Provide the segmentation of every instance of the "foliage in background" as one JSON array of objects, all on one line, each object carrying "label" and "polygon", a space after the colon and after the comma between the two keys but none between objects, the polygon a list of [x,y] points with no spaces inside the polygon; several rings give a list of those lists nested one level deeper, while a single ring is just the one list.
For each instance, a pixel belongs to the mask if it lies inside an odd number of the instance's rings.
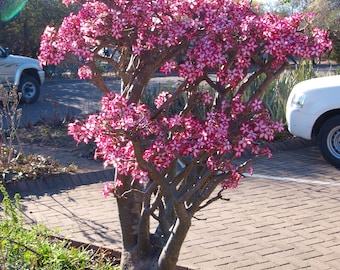
[{"label": "foliage in background", "polygon": [[277,80],[271,83],[267,90],[262,97],[264,102],[264,106],[268,109],[271,114],[272,118],[279,121],[286,123],[285,114],[286,104],[289,95],[293,87],[298,83],[304,80],[315,78],[316,74],[311,61],[307,60],[292,66],[280,75]]},{"label": "foliage in background", "polygon": [[13,53],[25,56],[34,57],[36,58],[38,54],[41,35],[48,24],[60,24],[64,16],[69,13],[69,9],[62,5],[61,0],[36,0],[32,1],[28,1],[26,5],[21,12],[10,21],[8,22],[4,22],[0,21],[0,45],[4,47],[10,47]]},{"label": "foliage in background", "polygon": [[17,193],[14,197],[14,202],[12,202],[4,186],[0,183],[0,198],[3,197],[2,203],[0,207],[0,269],[47,269],[60,270],[64,269],[75,270],[90,269],[107,270],[117,270],[119,269],[110,263],[104,253],[95,253],[91,250],[83,248],[74,248],[65,241],[56,240],[52,237],[53,233],[40,224],[29,229],[24,228],[23,218],[21,212],[20,197]]},{"label": "foliage in background", "polygon": [[333,41],[333,48],[332,52],[328,55],[322,56],[327,59],[330,58],[340,64],[340,15],[339,17],[340,11],[340,5],[338,0],[313,0],[306,6],[305,10],[309,12],[315,12],[316,16],[313,23],[314,26],[330,30],[330,36]]}]

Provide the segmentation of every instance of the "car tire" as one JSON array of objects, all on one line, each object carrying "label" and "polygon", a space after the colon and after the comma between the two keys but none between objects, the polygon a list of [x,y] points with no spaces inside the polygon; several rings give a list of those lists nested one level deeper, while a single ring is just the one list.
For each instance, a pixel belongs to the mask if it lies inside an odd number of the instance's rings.
[{"label": "car tire", "polygon": [[321,127],[319,131],[317,139],[319,148],[321,153],[325,160],[326,160],[331,164],[336,167],[340,167],[340,114],[327,120]]},{"label": "car tire", "polygon": [[29,104],[33,103],[39,98],[40,92],[40,85],[39,83],[34,77],[30,76],[23,76],[21,80],[18,88],[18,92],[21,93],[21,100],[20,98],[21,103]]}]

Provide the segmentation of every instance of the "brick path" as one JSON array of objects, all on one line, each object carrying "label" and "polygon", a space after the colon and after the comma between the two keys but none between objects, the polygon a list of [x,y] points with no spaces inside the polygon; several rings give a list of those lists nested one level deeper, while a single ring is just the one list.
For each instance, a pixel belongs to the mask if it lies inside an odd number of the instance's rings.
[{"label": "brick path", "polygon": [[[197,216],[181,251],[179,265],[197,269],[213,270],[222,269],[309,269],[340,269],[340,172],[324,161],[315,146],[302,149],[276,153],[272,159],[260,159],[254,163],[254,176],[245,179],[236,190],[230,190],[225,193],[231,201],[220,201],[201,211]],[[60,234],[76,240],[109,247],[119,250],[121,242],[116,206],[113,198],[102,198],[100,191],[102,185],[100,181],[112,177],[112,171],[107,170],[100,172],[54,178],[54,181],[26,182],[11,187],[12,191],[21,191],[26,223],[43,222],[50,228],[60,228]]]}]

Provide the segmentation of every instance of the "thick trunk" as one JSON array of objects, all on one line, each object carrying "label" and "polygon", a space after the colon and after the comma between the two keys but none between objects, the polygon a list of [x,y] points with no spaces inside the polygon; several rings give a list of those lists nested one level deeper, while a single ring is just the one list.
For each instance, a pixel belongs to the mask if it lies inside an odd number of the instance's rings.
[{"label": "thick trunk", "polygon": [[141,203],[133,199],[129,198],[118,198],[117,200],[119,215],[120,222],[122,233],[123,246],[127,249],[132,249],[136,245],[138,237],[138,225],[140,214]]},{"label": "thick trunk", "polygon": [[[170,233],[172,233],[163,247],[158,246],[161,243],[154,243],[151,239],[151,244],[149,249],[147,253],[141,253],[137,244],[137,242],[135,246],[127,246],[128,243],[124,240],[121,257],[121,262],[120,266],[122,270],[175,270],[178,260],[180,252],[181,247],[185,239],[190,227],[191,223],[190,219],[184,221],[184,222],[177,219],[176,223]],[[134,229],[131,225],[123,229],[126,235],[128,230],[134,231]],[[125,220],[124,224],[128,226],[129,220]],[[128,215],[122,215],[122,217],[128,218]],[[131,220],[130,221],[132,223],[136,223]]]},{"label": "thick trunk", "polygon": [[162,251],[158,260],[158,269],[163,270],[174,270],[176,267],[178,260],[180,252],[181,247],[191,226],[191,219],[189,218],[183,221],[179,219],[177,219],[176,223],[173,229],[173,231]]},{"label": "thick trunk", "polygon": [[124,248],[121,254],[121,258],[120,269],[123,270],[158,270],[157,261],[158,256],[155,254],[150,254],[147,256],[140,257],[137,250],[136,249],[130,250],[124,250]]}]

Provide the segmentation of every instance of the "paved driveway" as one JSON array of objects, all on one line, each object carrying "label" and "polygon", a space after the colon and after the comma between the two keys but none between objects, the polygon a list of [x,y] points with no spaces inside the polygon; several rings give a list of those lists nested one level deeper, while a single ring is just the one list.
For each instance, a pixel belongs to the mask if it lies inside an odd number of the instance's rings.
[{"label": "paved driveway", "polygon": [[[60,118],[67,116],[75,116],[86,115],[90,113],[94,113],[98,111],[100,107],[99,102],[103,95],[101,91],[90,82],[84,80],[74,79],[55,79],[48,81],[42,86],[39,100],[33,104],[24,105],[20,106],[23,108],[22,125],[28,124],[34,124],[40,120],[49,120],[56,116]],[[156,77],[151,79],[147,87],[151,91],[158,91],[164,89],[169,90],[178,83],[178,77]],[[119,92],[120,90],[120,79],[108,79],[107,83],[111,90]]]},{"label": "paved driveway", "polygon": [[[263,158],[254,164],[254,176],[243,181],[238,189],[229,191],[228,196],[231,202],[220,202],[196,216],[207,221],[195,221],[188,238],[192,240],[187,242],[181,256],[182,260],[186,259],[199,269],[336,269],[340,269],[340,179],[339,171],[328,164],[320,157],[318,150],[314,147],[279,153],[269,160]],[[196,256],[190,256],[193,249]]]},{"label": "paved driveway", "polygon": [[[323,161],[316,147],[307,148],[276,153],[272,159],[261,159],[254,163],[254,176],[244,179],[236,190],[228,190],[225,194],[231,201],[220,201],[201,211],[193,221],[192,227],[181,251],[179,265],[201,270],[234,269],[321,269],[340,269],[340,182],[339,171]],[[51,181],[29,182],[16,187],[11,187],[12,191],[22,191],[26,223],[44,222],[50,228],[60,228],[63,235],[77,240],[119,249],[121,243],[117,209],[113,198],[102,198],[100,191],[103,181],[112,177],[112,172],[107,170],[100,172],[55,178]]]},{"label": "paved driveway", "polygon": [[[179,264],[196,269],[311,269],[340,269],[340,171],[324,162],[315,146],[302,149],[276,153],[271,160],[262,158],[254,163],[254,175],[242,181],[238,189],[226,191],[226,195],[231,201],[220,201],[201,211],[193,221],[193,225],[181,252]],[[80,175],[66,176],[49,181],[32,182],[11,187],[12,191],[21,191],[27,223],[43,222],[51,228],[60,228],[63,235],[82,241],[119,249],[121,242],[116,206],[113,198],[102,199],[100,192],[102,181],[111,177],[109,171]],[[98,102],[103,95],[89,83],[77,81],[50,82],[45,85],[41,97],[37,103],[24,106],[24,120],[33,123],[39,119],[51,117],[55,113],[68,113],[76,115],[98,111]],[[156,88],[168,84],[160,78],[154,81],[152,87]],[[119,90],[119,81],[112,81],[113,90]],[[169,86],[174,82],[168,81]]]}]

